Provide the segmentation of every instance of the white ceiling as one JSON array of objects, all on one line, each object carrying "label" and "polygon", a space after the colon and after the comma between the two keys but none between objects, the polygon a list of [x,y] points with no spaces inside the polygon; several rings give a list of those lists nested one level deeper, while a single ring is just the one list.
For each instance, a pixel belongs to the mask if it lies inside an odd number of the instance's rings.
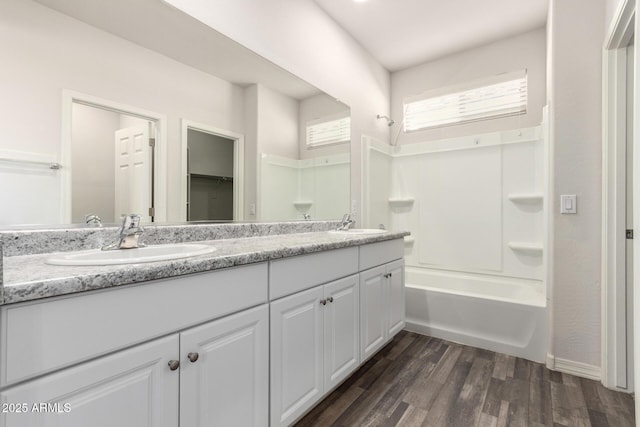
[{"label": "white ceiling", "polygon": [[548,0],[370,0],[362,2],[351,0],[314,0],[322,9],[349,33],[385,67],[390,71],[397,71],[438,58],[462,51],[544,26],[547,18]]}]

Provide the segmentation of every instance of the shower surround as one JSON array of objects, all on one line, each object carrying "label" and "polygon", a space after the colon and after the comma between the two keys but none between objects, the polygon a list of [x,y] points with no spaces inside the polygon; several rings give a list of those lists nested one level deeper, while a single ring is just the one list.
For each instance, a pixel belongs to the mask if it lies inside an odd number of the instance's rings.
[{"label": "shower surround", "polygon": [[547,292],[545,276],[546,177],[545,125],[542,126],[396,146],[391,146],[367,137],[363,138],[363,152],[365,225],[387,224],[392,228],[411,230],[411,236],[405,239],[405,256],[407,268],[407,329],[496,351],[509,353],[537,361],[545,361],[547,333]]}]

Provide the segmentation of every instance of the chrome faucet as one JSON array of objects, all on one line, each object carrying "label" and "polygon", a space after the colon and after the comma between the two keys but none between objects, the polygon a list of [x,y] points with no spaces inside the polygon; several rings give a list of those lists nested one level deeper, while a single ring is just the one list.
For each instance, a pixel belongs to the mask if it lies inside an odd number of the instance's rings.
[{"label": "chrome faucet", "polygon": [[341,225],[337,227],[337,230],[348,230],[355,222],[351,217],[351,213],[345,213],[341,221]]},{"label": "chrome faucet", "polygon": [[114,242],[103,247],[102,250],[125,249],[138,248],[146,246],[140,241],[145,229],[140,224],[140,215],[134,214],[130,214],[124,216],[118,239]]},{"label": "chrome faucet", "polygon": [[102,223],[101,219],[98,215],[94,214],[88,214],[86,215],[85,216],[85,223],[96,227],[102,227]]}]

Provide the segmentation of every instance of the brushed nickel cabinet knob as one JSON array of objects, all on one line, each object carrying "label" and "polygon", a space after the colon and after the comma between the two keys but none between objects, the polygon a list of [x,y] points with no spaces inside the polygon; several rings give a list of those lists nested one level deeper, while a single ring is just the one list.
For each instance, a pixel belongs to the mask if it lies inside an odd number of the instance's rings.
[{"label": "brushed nickel cabinet knob", "polygon": [[171,371],[174,371],[178,369],[180,364],[181,363],[177,360],[170,360],[168,363],[168,365]]},{"label": "brushed nickel cabinet knob", "polygon": [[319,301],[321,305],[326,305],[327,301],[326,299],[323,299]]},{"label": "brushed nickel cabinet knob", "polygon": [[334,301],[333,297],[329,297],[328,299],[327,297],[327,301],[330,303],[332,303]]},{"label": "brushed nickel cabinet knob", "polygon": [[199,357],[199,354],[196,352],[189,352],[187,356],[188,358],[192,363],[197,361]]}]

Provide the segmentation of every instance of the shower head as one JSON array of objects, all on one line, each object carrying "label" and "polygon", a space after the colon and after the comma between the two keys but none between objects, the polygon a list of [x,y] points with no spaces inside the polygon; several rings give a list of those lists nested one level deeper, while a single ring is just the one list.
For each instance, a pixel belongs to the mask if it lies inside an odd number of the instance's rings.
[{"label": "shower head", "polygon": [[394,125],[395,121],[389,117],[385,115],[382,115],[378,114],[377,117],[377,119],[386,119],[387,121],[387,125],[390,127]]}]

